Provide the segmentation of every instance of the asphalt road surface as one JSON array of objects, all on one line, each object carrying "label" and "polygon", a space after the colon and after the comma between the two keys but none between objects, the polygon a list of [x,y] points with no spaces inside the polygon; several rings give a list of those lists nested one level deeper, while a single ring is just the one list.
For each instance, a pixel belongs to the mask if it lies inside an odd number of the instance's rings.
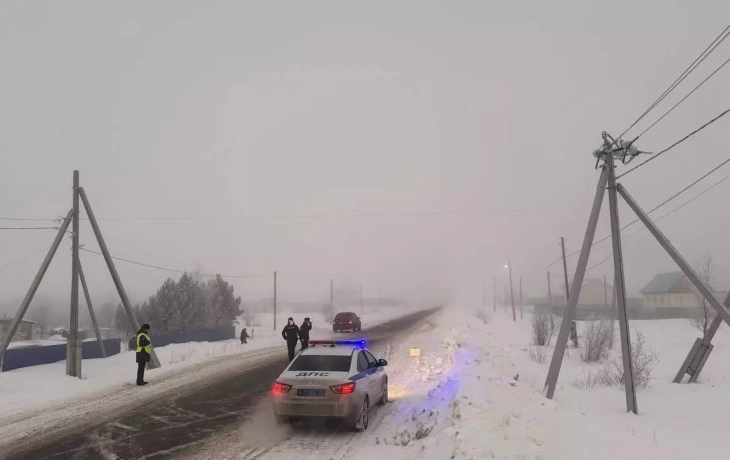
[{"label": "asphalt road surface", "polygon": [[[259,366],[201,385],[197,384],[189,391],[180,391],[166,395],[142,407],[120,412],[115,418],[75,433],[72,423],[62,438],[43,445],[35,445],[31,439],[26,439],[27,450],[14,453],[7,459],[104,459],[136,459],[171,458],[243,422],[255,414],[255,409],[267,394],[273,382],[280,374],[287,364],[285,349],[280,358],[269,361]],[[368,347],[375,349],[399,333],[408,330],[436,310],[428,310],[415,313],[364,331],[362,335],[368,339]]]}]

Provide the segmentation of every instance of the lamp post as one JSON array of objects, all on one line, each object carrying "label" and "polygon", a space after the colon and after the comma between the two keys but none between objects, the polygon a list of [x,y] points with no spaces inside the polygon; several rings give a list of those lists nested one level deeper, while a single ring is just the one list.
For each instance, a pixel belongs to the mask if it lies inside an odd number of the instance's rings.
[{"label": "lamp post", "polygon": [[509,270],[510,286],[510,294],[511,304],[513,316],[513,321],[516,321],[516,314],[514,302],[514,296],[512,278],[511,266],[511,262],[507,262],[509,263],[503,267],[507,268]]}]

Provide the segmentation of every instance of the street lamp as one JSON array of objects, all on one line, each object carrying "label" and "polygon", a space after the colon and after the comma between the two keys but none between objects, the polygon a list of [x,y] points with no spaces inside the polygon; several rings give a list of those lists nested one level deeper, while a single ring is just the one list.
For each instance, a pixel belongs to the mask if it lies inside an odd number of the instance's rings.
[{"label": "street lamp", "polygon": [[516,313],[514,303],[514,296],[512,278],[511,266],[511,262],[507,262],[509,263],[503,266],[509,270],[510,284],[510,292],[511,304],[513,316],[513,321],[516,321]]}]

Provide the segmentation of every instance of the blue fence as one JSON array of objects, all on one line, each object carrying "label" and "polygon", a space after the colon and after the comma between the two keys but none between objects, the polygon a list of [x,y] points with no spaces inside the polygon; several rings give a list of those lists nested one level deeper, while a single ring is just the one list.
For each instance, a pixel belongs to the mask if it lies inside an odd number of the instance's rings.
[{"label": "blue fence", "polygon": [[153,347],[159,348],[171,344],[194,342],[211,342],[232,339],[236,338],[235,329],[235,325],[215,328],[177,331],[155,333],[152,331],[151,336]]},{"label": "blue fence", "polygon": [[[38,346],[23,348],[12,348],[7,350],[2,361],[2,372],[26,367],[52,363],[66,360],[67,345],[63,344],[46,346]],[[94,359],[102,357],[99,345],[96,341],[86,341],[82,343],[82,359]],[[107,356],[119,354],[121,350],[121,339],[108,339],[103,341]]]}]

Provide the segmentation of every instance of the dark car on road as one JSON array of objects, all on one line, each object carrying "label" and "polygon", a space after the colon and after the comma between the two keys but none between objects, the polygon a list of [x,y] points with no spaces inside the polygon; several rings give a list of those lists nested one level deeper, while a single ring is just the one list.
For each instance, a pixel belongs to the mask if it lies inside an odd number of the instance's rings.
[{"label": "dark car on road", "polygon": [[352,312],[341,312],[336,315],[333,321],[333,332],[346,331],[351,331],[353,332],[362,330],[361,322],[361,318],[356,314]]}]

